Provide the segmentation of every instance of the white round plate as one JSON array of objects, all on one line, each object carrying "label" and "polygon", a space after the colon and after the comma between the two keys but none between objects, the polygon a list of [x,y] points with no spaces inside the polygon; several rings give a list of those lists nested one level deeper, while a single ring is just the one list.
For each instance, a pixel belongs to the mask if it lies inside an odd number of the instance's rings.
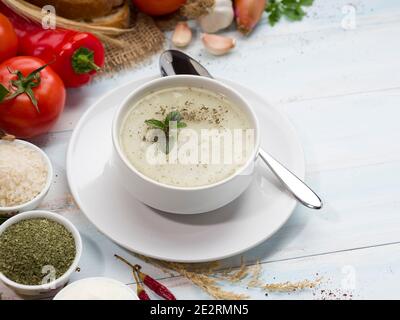
[{"label": "white round plate", "polygon": [[[263,163],[258,161],[255,178],[248,190],[232,203],[216,211],[195,215],[179,215],[161,212],[153,209],[134,199],[115,179],[109,161],[112,152],[111,125],[115,109],[130,92],[153,77],[131,82],[113,90],[98,101],[82,116],[71,138],[67,156],[67,175],[71,191],[80,208],[88,218],[99,230],[118,244],[129,250],[154,258],[170,261],[189,262],[201,262],[221,259],[241,253],[265,241],[287,221],[296,206],[296,201],[284,191]],[[272,107],[251,90],[227,80],[220,80],[240,92],[253,107],[260,120],[261,128],[261,145],[303,180],[305,168],[303,151],[295,131],[288,119],[278,110]]]}]

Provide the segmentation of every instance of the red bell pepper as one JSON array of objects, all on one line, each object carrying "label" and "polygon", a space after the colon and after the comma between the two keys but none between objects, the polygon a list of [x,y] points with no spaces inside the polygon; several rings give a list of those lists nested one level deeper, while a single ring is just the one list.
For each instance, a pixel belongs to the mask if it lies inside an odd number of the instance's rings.
[{"label": "red bell pepper", "polygon": [[2,3],[0,1],[0,11],[7,16],[13,25],[19,41],[18,50],[18,54],[37,57],[50,64],[52,69],[57,72],[67,87],[78,87],[88,83],[96,72],[104,65],[104,48],[100,40],[90,33],[61,29],[43,29],[41,25],[23,18]]}]

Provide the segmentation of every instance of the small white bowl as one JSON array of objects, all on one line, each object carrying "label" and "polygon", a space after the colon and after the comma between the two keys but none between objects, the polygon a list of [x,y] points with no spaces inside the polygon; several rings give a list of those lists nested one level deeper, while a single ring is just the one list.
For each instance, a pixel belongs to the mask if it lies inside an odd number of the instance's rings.
[{"label": "small white bowl", "polygon": [[37,208],[43,200],[47,194],[50,188],[52,182],[53,176],[53,168],[50,160],[46,153],[41,149],[35,145],[26,141],[17,139],[11,142],[0,140],[0,144],[3,143],[16,143],[24,145],[29,147],[35,150],[41,154],[47,166],[48,174],[46,183],[44,187],[40,193],[35,197],[29,201],[25,203],[19,205],[7,207],[0,207],[0,216],[12,216],[22,212],[33,210]]},{"label": "small white bowl", "polygon": [[[252,182],[255,162],[257,158],[260,141],[259,123],[255,113],[244,97],[234,89],[214,79],[190,75],[178,75],[157,79],[149,82],[134,90],[122,103],[117,109],[114,118],[112,128],[113,154],[110,162],[120,183],[137,199],[151,207],[166,212],[181,214],[197,214],[215,210],[231,202],[242,194]],[[197,187],[179,187],[161,183],[144,175],[130,163],[122,149],[120,141],[120,129],[127,113],[137,101],[154,91],[181,86],[199,88],[222,94],[247,113],[254,126],[255,136],[255,143],[251,154],[244,165],[232,175],[225,179],[213,184]]]},{"label": "small white bowl", "polygon": [[59,223],[65,227],[69,231],[70,231],[74,239],[76,247],[76,255],[70,267],[62,276],[47,284],[39,285],[26,285],[17,283],[5,277],[3,273],[0,272],[0,281],[1,281],[20,295],[31,296],[38,296],[55,292],[67,283],[70,277],[77,267],[82,253],[82,242],[80,234],[74,225],[67,219],[57,214],[46,211],[36,210],[38,211],[30,211],[19,214],[9,219],[0,226],[0,235],[10,226],[22,220],[37,218],[45,218]]},{"label": "small white bowl", "polygon": [[[90,277],[92,278],[87,278],[76,281],[68,285],[57,293],[53,300],[140,300],[134,291],[122,282],[110,278],[102,277]],[[79,294],[72,294],[73,291],[77,291]]]}]

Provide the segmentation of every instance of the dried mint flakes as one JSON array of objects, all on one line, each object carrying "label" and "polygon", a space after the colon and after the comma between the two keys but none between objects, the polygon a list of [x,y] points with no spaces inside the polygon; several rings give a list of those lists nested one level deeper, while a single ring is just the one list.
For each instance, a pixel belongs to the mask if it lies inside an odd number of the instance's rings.
[{"label": "dried mint flakes", "polygon": [[44,266],[53,266],[56,273],[54,277],[58,278],[64,274],[72,264],[76,254],[76,250],[75,241],[71,233],[62,225],[57,222],[44,218],[33,218],[20,221],[8,227],[0,236],[0,271],[9,279],[20,284],[31,285],[39,285],[47,274],[42,272]]}]

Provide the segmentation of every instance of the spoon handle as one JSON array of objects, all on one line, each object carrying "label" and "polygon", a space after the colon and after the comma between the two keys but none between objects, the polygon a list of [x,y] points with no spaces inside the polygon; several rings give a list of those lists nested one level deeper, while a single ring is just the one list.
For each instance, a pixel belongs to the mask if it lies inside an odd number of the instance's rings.
[{"label": "spoon handle", "polygon": [[313,191],[293,173],[285,167],[264,150],[260,148],[259,155],[264,162],[281,182],[283,183],[293,196],[299,200],[302,204],[310,208],[315,209],[321,209],[323,205],[322,201],[314,191]]},{"label": "spoon handle", "polygon": [[[321,200],[307,185],[264,150],[260,149],[259,154],[262,159],[270,169],[285,186],[290,192],[296,198],[304,205],[313,209],[321,209],[323,204]],[[166,76],[180,74],[190,74],[213,78],[211,74],[207,70],[207,69],[194,59],[182,52],[177,50],[165,50],[160,57],[160,68],[162,76]]]}]

